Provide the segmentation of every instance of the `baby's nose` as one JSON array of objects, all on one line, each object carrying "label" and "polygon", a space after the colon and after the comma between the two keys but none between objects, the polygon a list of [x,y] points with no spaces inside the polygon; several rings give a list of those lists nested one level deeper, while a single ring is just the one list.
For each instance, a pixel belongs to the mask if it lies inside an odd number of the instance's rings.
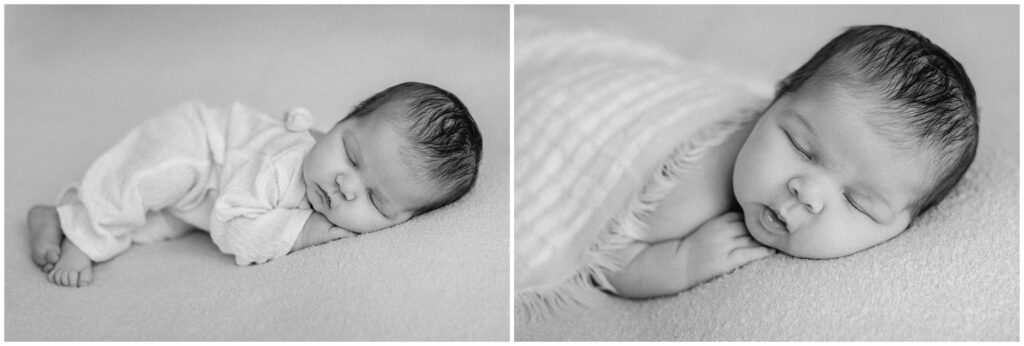
[{"label": "baby's nose", "polygon": [[819,194],[819,187],[807,179],[792,179],[788,182],[787,187],[791,194],[795,196],[797,200],[807,208],[810,213],[817,214],[823,209],[823,202],[821,197]]},{"label": "baby's nose", "polygon": [[349,191],[352,191],[349,189],[342,189],[341,192],[342,196],[345,201],[351,201],[355,199],[355,194]]},{"label": "baby's nose", "polygon": [[347,201],[352,201],[356,199],[359,185],[358,180],[351,176],[339,175],[337,179],[337,183],[343,199]]}]

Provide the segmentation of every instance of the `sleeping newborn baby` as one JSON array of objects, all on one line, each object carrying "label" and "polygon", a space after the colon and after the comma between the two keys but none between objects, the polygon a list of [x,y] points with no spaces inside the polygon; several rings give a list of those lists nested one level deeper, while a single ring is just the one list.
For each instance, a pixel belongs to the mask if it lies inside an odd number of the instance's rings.
[{"label": "sleeping newborn baby", "polygon": [[943,199],[961,178],[975,157],[978,138],[978,118],[974,89],[962,66],[942,49],[914,31],[887,26],[863,26],[850,28],[821,49],[805,64],[782,81],[774,99],[757,121],[749,123],[713,152],[660,204],[648,220],[648,232],[640,242],[644,249],[621,271],[606,273],[610,287],[605,288],[626,297],[650,297],[676,293],[779,251],[796,257],[822,259],[850,255],[889,240],[907,229],[915,218]]},{"label": "sleeping newborn baby", "polygon": [[180,236],[195,228],[206,230],[222,253],[233,255],[238,265],[260,264],[300,249],[357,234],[384,229],[453,202],[467,193],[476,181],[482,146],[481,134],[465,106],[453,94],[428,84],[410,82],[393,86],[366,99],[325,134],[311,130],[310,114],[298,109],[280,117],[269,116],[236,104],[228,109],[211,109],[197,102],[187,103],[137,127],[90,166],[79,186],[72,186],[61,193],[57,206],[36,206],[28,213],[32,260],[46,272],[51,283],[79,287],[92,283],[92,263],[106,261],[128,249],[133,242],[146,243]]}]

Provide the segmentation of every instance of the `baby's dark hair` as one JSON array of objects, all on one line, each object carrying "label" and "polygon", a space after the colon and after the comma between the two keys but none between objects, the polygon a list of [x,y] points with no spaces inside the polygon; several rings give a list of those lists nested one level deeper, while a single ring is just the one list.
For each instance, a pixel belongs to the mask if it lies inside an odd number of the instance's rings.
[{"label": "baby's dark hair", "polygon": [[799,90],[806,82],[813,79],[879,98],[885,103],[870,120],[878,132],[895,143],[933,149],[935,154],[932,161],[938,170],[931,190],[922,192],[909,208],[915,218],[945,198],[964,174],[974,159],[978,141],[978,113],[973,86],[961,64],[945,51],[917,32],[885,25],[853,26],[825,45],[806,63],[780,83],[776,96],[776,100],[785,94]]},{"label": "baby's dark hair", "polygon": [[482,154],[482,137],[476,124],[465,105],[454,95],[434,85],[415,82],[406,82],[388,88],[368,98],[355,107],[348,117],[357,118],[371,114],[380,107],[393,101],[401,102],[407,112],[401,116],[390,115],[388,120],[399,125],[411,143],[402,153],[403,159],[408,166],[413,168],[415,177],[434,182],[443,194],[437,201],[416,211],[416,216],[456,201],[468,192],[475,183]]}]

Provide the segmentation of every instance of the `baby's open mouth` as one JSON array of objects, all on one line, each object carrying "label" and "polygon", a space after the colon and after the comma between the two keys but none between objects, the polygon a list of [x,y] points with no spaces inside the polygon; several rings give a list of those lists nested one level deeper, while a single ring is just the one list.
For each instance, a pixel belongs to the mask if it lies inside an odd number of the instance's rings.
[{"label": "baby's open mouth", "polygon": [[785,220],[771,207],[765,206],[764,210],[762,214],[761,222],[767,229],[778,232],[785,233],[789,232],[787,224]]}]

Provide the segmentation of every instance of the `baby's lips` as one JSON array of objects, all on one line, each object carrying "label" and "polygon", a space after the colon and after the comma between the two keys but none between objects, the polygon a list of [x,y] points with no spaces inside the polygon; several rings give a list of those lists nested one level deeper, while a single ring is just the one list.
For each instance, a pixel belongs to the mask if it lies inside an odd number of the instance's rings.
[{"label": "baby's lips", "polygon": [[790,231],[789,223],[786,217],[786,216],[781,213],[781,209],[774,208],[770,208],[776,217],[782,224],[784,228],[788,231]]}]

